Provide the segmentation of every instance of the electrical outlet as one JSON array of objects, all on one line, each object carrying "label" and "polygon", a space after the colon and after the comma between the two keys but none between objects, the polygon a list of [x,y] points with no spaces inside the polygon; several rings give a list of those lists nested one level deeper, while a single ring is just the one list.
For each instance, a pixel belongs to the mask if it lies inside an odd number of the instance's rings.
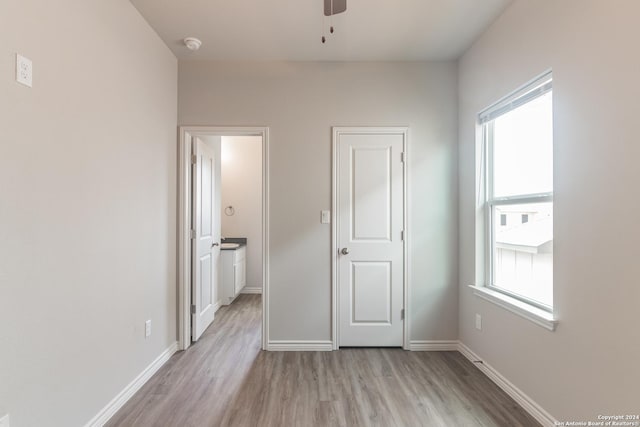
[{"label": "electrical outlet", "polygon": [[480,314],[476,314],[475,321],[475,326],[477,330],[482,330],[482,318]]},{"label": "electrical outlet", "polygon": [[1,418],[0,419],[0,427],[10,427],[10,421],[9,414],[7,414]]},{"label": "electrical outlet", "polygon": [[321,211],[321,223],[324,224],[329,224],[330,222],[330,211],[326,210],[322,210],[324,211]]},{"label": "electrical outlet", "polygon": [[17,82],[29,87],[32,87],[32,76],[33,66],[32,61],[24,57],[19,54],[16,54],[16,80]]},{"label": "electrical outlet", "polygon": [[145,323],[145,337],[147,337],[151,336],[151,320],[147,320]]}]

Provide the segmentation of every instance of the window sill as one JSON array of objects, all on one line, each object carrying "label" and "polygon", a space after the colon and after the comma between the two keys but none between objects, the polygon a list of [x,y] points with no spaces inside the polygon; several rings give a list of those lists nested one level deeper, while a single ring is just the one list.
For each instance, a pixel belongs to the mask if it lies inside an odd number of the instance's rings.
[{"label": "window sill", "polygon": [[521,301],[498,292],[486,288],[486,287],[472,285],[468,286],[473,290],[474,294],[479,297],[495,304],[548,330],[554,331],[557,325],[558,320],[554,318],[553,314],[545,311]]}]

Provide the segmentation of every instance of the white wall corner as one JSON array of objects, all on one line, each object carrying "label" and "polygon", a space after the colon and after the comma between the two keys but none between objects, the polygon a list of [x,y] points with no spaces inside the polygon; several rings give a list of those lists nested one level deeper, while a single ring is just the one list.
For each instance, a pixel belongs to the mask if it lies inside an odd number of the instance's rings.
[{"label": "white wall corner", "polygon": [[165,350],[132,381],[86,424],[85,427],[103,427],[115,413],[126,404],[129,399],[165,364],[178,349],[178,342],[174,342]]},{"label": "white wall corner", "polygon": [[536,420],[545,427],[551,427],[559,425],[557,420],[532,399],[519,389],[495,369],[485,362],[479,363],[482,359],[463,343],[459,341],[459,346],[458,351],[476,366],[482,372],[505,392]]},{"label": "white wall corner", "polygon": [[333,351],[333,342],[329,340],[325,341],[295,341],[273,340],[268,342],[266,351]]},{"label": "white wall corner", "polygon": [[456,340],[410,340],[409,351],[459,351],[459,342]]}]

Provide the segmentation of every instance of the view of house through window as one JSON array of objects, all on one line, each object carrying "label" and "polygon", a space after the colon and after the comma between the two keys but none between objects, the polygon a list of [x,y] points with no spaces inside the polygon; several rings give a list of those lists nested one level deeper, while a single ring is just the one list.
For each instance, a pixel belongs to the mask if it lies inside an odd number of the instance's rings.
[{"label": "view of house through window", "polygon": [[489,252],[487,286],[550,311],[553,304],[553,125],[551,75],[548,74],[501,104],[499,108],[482,115],[487,153],[487,191],[486,212],[489,230],[487,244]]}]

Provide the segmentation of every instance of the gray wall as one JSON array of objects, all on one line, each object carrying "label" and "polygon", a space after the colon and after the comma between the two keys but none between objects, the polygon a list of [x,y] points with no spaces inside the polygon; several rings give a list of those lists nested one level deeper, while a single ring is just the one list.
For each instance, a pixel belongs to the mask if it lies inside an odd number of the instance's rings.
[{"label": "gray wall", "polygon": [[[175,287],[177,60],[127,0],[61,0],[53,2],[30,0],[4,0],[0,2],[0,302],[0,417],[9,411],[13,426],[79,426],[87,422],[176,339]],[[31,90],[14,82],[16,51],[30,58],[34,64],[34,85]],[[144,339],[144,320],[152,318],[153,336]]]},{"label": "gray wall", "polygon": [[[521,0],[515,2],[461,59],[459,65],[460,273],[460,337],[463,342],[559,420],[595,420],[598,414],[637,414],[640,403],[638,357],[640,353],[640,329],[638,320],[640,263],[636,260],[639,239],[637,185],[640,181],[638,130],[638,113],[640,57],[638,53],[640,3],[634,0],[571,0],[534,2]],[[555,203],[554,292],[555,310],[560,321],[557,331],[550,332],[473,295],[467,285],[474,283],[476,271],[474,248],[475,234],[475,121],[477,112],[548,68],[554,71],[554,169]],[[483,315],[483,331],[474,330],[474,313]]]},{"label": "gray wall", "polygon": [[320,224],[320,211],[331,207],[331,126],[368,126],[407,125],[411,127],[410,141],[412,244],[413,257],[411,284],[413,295],[411,322],[413,340],[457,339],[457,183],[456,138],[457,132],[456,99],[457,73],[455,63],[233,63],[181,61],[179,67],[179,123],[183,125],[262,125],[270,127],[270,334],[270,340],[330,340],[330,226]]}]

